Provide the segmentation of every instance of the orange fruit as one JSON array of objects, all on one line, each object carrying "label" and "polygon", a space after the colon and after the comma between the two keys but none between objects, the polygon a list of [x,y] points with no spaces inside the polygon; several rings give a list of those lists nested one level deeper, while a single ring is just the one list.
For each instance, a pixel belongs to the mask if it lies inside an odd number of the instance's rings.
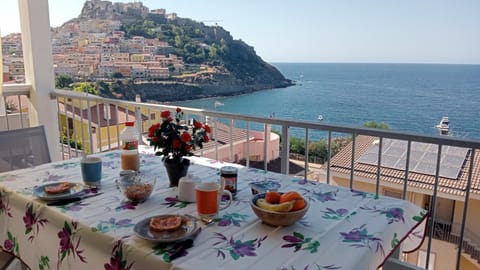
[{"label": "orange fruit", "polygon": [[303,198],[298,192],[294,191],[290,191],[290,192],[283,193],[280,197],[280,199],[279,203],[288,202],[286,201],[291,201],[299,199],[303,199]]},{"label": "orange fruit", "polygon": [[274,191],[267,191],[265,196],[265,200],[269,203],[271,203],[275,204],[279,203],[281,195],[278,192]]},{"label": "orange fruit", "polygon": [[292,209],[290,210],[291,212],[294,211],[300,210],[304,208],[306,204],[304,199],[302,197],[301,199],[297,199],[296,198],[295,203]]}]

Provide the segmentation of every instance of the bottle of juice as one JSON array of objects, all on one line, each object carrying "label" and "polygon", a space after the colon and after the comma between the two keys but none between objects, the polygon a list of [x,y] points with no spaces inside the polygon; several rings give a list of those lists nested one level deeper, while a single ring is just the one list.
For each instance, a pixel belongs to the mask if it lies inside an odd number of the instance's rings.
[{"label": "bottle of juice", "polygon": [[134,126],[134,122],[125,122],[126,127],[122,131],[120,135],[120,139],[122,143],[121,150],[122,148],[121,157],[121,166],[122,170],[130,170],[139,171],[139,166],[140,164],[139,159],[138,144],[139,134],[137,130]]}]

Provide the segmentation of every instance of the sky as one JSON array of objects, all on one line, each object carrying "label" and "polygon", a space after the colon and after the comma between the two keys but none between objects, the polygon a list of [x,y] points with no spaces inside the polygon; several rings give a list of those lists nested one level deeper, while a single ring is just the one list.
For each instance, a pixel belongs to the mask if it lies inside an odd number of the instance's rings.
[{"label": "sky", "polygon": [[[164,8],[170,13],[175,12],[178,16],[190,18],[197,21],[210,21],[204,23],[212,26],[216,23],[231,33],[235,39],[241,39],[254,48],[258,55],[268,62],[323,62],[374,63],[434,63],[457,64],[480,64],[480,0],[294,0],[209,0],[205,1],[191,0],[143,0],[143,4],[151,9]],[[79,15],[85,0],[49,0],[51,26],[57,26]],[[0,0],[0,30],[3,35],[13,32],[19,32],[18,7],[17,0]],[[134,2],[125,0],[117,2]]]}]

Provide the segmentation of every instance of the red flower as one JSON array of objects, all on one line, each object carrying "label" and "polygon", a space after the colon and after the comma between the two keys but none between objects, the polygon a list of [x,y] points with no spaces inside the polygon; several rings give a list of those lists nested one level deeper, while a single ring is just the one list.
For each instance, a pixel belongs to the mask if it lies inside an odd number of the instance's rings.
[{"label": "red flower", "polygon": [[186,142],[185,143],[189,142],[192,138],[192,136],[187,132],[183,132],[180,138],[181,138],[182,142]]},{"label": "red flower", "polygon": [[153,124],[149,129],[149,132],[148,137],[153,137],[155,135],[155,131],[159,128],[160,128],[160,124],[158,122],[157,124]]},{"label": "red flower", "polygon": [[203,142],[209,138],[205,139],[206,133],[211,131],[210,127],[199,122],[194,119],[193,122],[188,121],[184,121],[184,112],[178,107],[174,112],[166,111],[161,111],[161,123],[153,124],[148,130],[148,139],[152,147],[153,145],[157,155],[164,157],[162,158],[180,159],[184,156],[191,156],[194,154],[192,151],[203,147]]},{"label": "red flower", "polygon": [[182,144],[180,140],[176,139],[174,140],[173,140],[172,144],[173,148],[177,149],[181,148]]},{"label": "red flower", "polygon": [[206,123],[204,126],[205,132],[210,133],[211,133],[211,129]]},{"label": "red flower", "polygon": [[194,122],[194,127],[198,129],[202,128],[203,124],[201,122],[195,121]]},{"label": "red flower", "polygon": [[170,117],[170,111],[162,111],[161,114],[161,118],[166,118]]}]

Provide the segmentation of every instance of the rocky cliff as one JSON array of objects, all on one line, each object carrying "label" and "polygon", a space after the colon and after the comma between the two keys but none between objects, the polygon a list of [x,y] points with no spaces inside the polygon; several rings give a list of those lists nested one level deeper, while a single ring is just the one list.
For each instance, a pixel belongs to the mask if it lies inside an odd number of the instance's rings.
[{"label": "rocky cliff", "polygon": [[[144,83],[135,85],[135,90],[142,95],[142,100],[154,100],[161,101],[198,98],[216,96],[240,94],[259,90],[286,87],[292,85],[292,81],[288,80],[273,66],[267,63],[257,55],[253,47],[240,40],[233,39],[229,32],[219,26],[207,26],[202,23],[186,18],[170,17],[160,14],[149,13],[149,9],[139,2],[129,3],[114,3],[107,1],[91,0],[86,2],[78,19],[82,20],[95,19],[110,19],[123,21],[121,29],[125,32],[127,37],[142,35],[148,38],[156,38],[162,41],[167,41],[172,48],[172,52],[181,57],[187,65],[196,65],[209,66],[214,71],[207,74],[201,73],[191,76],[176,76],[167,82]],[[131,95],[124,93],[119,94],[125,98],[129,99]]]}]

